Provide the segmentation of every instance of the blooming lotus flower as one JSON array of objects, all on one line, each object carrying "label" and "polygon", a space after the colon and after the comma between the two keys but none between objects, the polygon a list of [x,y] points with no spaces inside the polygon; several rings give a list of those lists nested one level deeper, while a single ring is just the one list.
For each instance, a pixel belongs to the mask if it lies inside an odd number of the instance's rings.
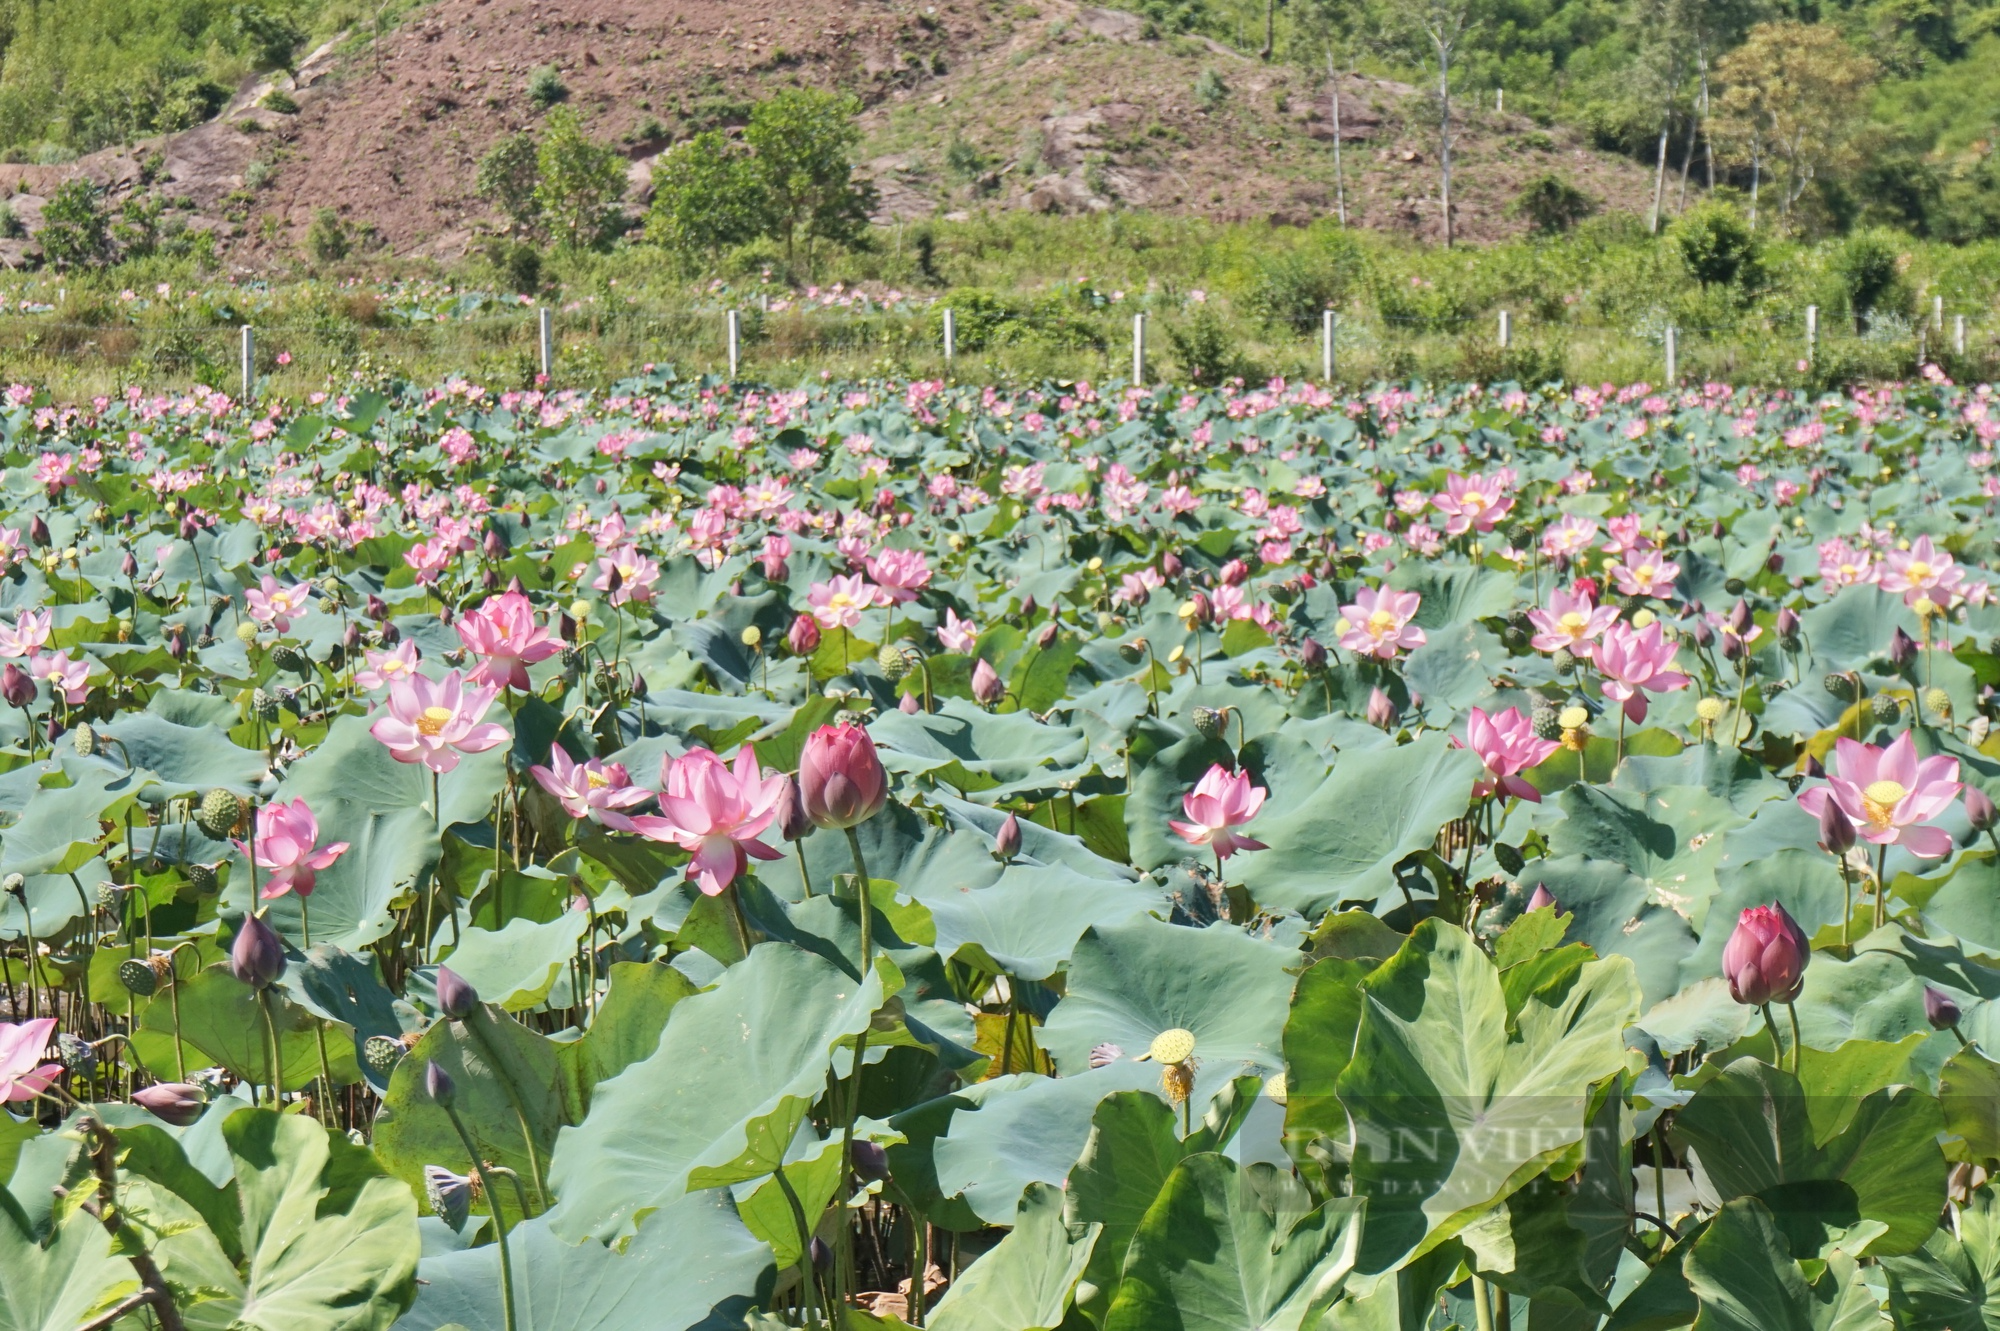
[{"label": "blooming lotus flower", "polygon": [[958,618],[954,609],[947,607],[944,622],[938,627],[937,632],[941,645],[948,651],[967,655],[976,649],[979,630],[973,621]]},{"label": "blooming lotus flower", "polygon": [[397,679],[415,676],[420,655],[414,640],[404,638],[388,651],[372,650],[366,651],[364,668],[356,672],[354,679],[357,686],[365,690],[371,690],[387,687]]},{"label": "blooming lotus flower", "polygon": [[870,819],[886,805],[889,780],[869,732],[859,725],[822,726],[808,737],[801,754],[798,782],[805,812],[814,824],[825,829],[847,829]]},{"label": "blooming lotus flower", "polygon": [[42,1018],[21,1023],[0,1023],[0,1102],[16,1102],[30,1100],[43,1092],[59,1078],[63,1069],[60,1063],[40,1061],[57,1025],[55,1018]]},{"label": "blooming lotus flower", "polygon": [[1545,530],[1540,543],[1543,556],[1552,560],[1572,558],[1587,551],[1598,534],[1599,524],[1588,516],[1566,515]]},{"label": "blooming lotus flower", "polygon": [[271,575],[262,576],[260,587],[248,589],[245,594],[248,612],[253,621],[282,634],[290,631],[292,617],[301,614],[310,606],[310,584],[280,585]]},{"label": "blooming lotus flower", "polygon": [[1772,1002],[1790,1003],[1802,991],[1804,970],[1811,956],[1810,945],[1802,929],[1781,905],[1751,907],[1743,911],[1722,955],[1722,970],[1734,1000],[1757,1008]]},{"label": "blooming lotus flower", "polygon": [[1448,478],[1445,493],[1431,496],[1430,503],[1447,517],[1446,534],[1456,536],[1472,531],[1487,533],[1512,509],[1515,500],[1505,492],[1509,487],[1502,476],[1496,473],[1478,477],[1465,477],[1454,474]]},{"label": "blooming lotus flower", "polygon": [[1183,811],[1188,821],[1169,820],[1169,826],[1189,844],[1210,847],[1219,862],[1240,851],[1265,849],[1265,844],[1231,830],[1254,820],[1267,795],[1266,789],[1253,784],[1247,772],[1233,772],[1218,763],[1212,765],[1183,800]]},{"label": "blooming lotus flower", "polygon": [[1929,536],[1919,536],[1908,551],[1891,551],[1885,555],[1879,585],[1886,591],[1903,594],[1906,604],[1913,606],[1927,598],[1940,607],[1950,604],[1953,591],[1964,579],[1965,573],[1949,553],[1936,550]]},{"label": "blooming lotus flower", "polygon": [[1657,621],[1638,631],[1617,623],[1607,630],[1593,652],[1593,663],[1603,677],[1602,689],[1605,696],[1622,702],[1624,713],[1634,724],[1643,723],[1648,710],[1646,692],[1670,692],[1686,687],[1691,681],[1687,675],[1671,669],[1678,649],[1674,643],[1663,641],[1662,625]]},{"label": "blooming lotus flower", "polygon": [[775,820],[787,781],[782,775],[762,776],[751,744],[742,746],[733,769],[707,749],[695,749],[677,758],[663,759],[659,815],[643,815],[629,819],[634,830],[653,840],[673,842],[693,855],[687,874],[705,895],[716,896],[748,868],[748,859],[777,860],[783,855],[757,838]]},{"label": "blooming lotus flower", "polygon": [[1592,655],[1593,641],[1618,620],[1618,610],[1611,606],[1596,606],[1588,594],[1570,594],[1558,589],[1552,592],[1548,609],[1531,609],[1528,618],[1538,631],[1531,638],[1531,644],[1538,650],[1551,653],[1564,649],[1580,659],[1587,659]]},{"label": "blooming lotus flower", "polygon": [[1512,706],[1492,716],[1475,706],[1469,712],[1466,740],[1462,743],[1454,737],[1453,746],[1469,748],[1485,764],[1486,772],[1474,785],[1472,793],[1475,798],[1496,792],[1539,803],[1541,793],[1517,774],[1538,765],[1561,747],[1560,741],[1540,739],[1535,733],[1532,720]]},{"label": "blooming lotus flower", "polygon": [[52,611],[23,610],[18,616],[13,626],[0,626],[0,657],[9,658],[31,657],[48,643],[52,628]]},{"label": "blooming lotus flower", "polygon": [[531,686],[525,666],[547,659],[562,650],[561,644],[535,620],[531,604],[523,593],[510,590],[461,618],[455,627],[467,649],[482,659],[468,677],[471,683],[526,690]]},{"label": "blooming lotus flower", "polygon": [[371,733],[388,747],[398,762],[420,763],[437,774],[454,770],[464,753],[484,752],[505,743],[510,735],[501,725],[481,721],[497,693],[497,688],[467,685],[456,670],[439,682],[417,675],[391,682],[386,713],[371,725]]},{"label": "blooming lotus flower", "polygon": [[812,614],[825,629],[858,627],[862,612],[879,604],[878,589],[869,584],[861,574],[835,576],[828,582],[813,584],[808,593],[808,603]]},{"label": "blooming lotus flower", "polygon": [[597,560],[599,574],[590,584],[594,589],[606,592],[612,606],[621,606],[630,602],[649,603],[660,574],[660,566],[630,543],[619,546]]},{"label": "blooming lotus flower", "polygon": [[1387,587],[1357,592],[1355,603],[1341,607],[1342,620],[1340,646],[1361,656],[1373,656],[1383,660],[1392,660],[1402,651],[1423,645],[1428,640],[1424,631],[1408,624],[1422,603],[1420,593],[1395,591]]},{"label": "blooming lotus flower", "polygon": [[71,705],[81,704],[88,697],[90,662],[72,659],[66,652],[36,654],[28,659],[27,670],[31,676],[48,684],[53,695],[58,696]]},{"label": "blooming lotus flower", "polygon": [[1836,539],[1823,543],[1818,547],[1820,580],[1828,589],[1873,583],[1883,572],[1874,562],[1870,552],[1858,550],[1845,541]]},{"label": "blooming lotus flower", "polygon": [[626,767],[619,763],[606,763],[594,757],[582,762],[573,761],[559,743],[552,747],[549,766],[533,765],[528,771],[545,791],[557,799],[573,819],[591,819],[618,830],[632,831],[631,822],[621,811],[645,804],[652,796],[651,792],[632,783]]},{"label": "blooming lotus flower", "polygon": [[877,586],[878,595],[894,605],[914,601],[931,580],[932,576],[925,554],[918,550],[888,549],[864,561],[868,576]]},{"label": "blooming lotus flower", "polygon": [[1838,806],[1861,839],[1877,845],[1900,845],[1919,858],[1940,858],[1953,850],[1954,841],[1947,831],[1927,824],[1948,808],[1961,792],[1958,760],[1942,754],[1918,760],[1912,735],[1907,731],[1885,748],[1846,738],[1835,741],[1834,770],[1829,772],[1825,785],[1806,790],[1798,796],[1801,807],[1818,818],[1830,801]]},{"label": "blooming lotus flower", "polygon": [[1679,565],[1667,559],[1658,550],[1644,550],[1632,554],[1627,562],[1613,564],[1609,571],[1622,593],[1629,596],[1647,595],[1665,599],[1673,594],[1673,583],[1681,570]]},{"label": "blooming lotus flower", "polygon": [[315,816],[301,797],[288,805],[274,800],[258,809],[253,843],[234,842],[247,857],[254,851],[254,864],[268,873],[261,887],[260,898],[271,901],[292,891],[305,898],[314,890],[317,872],[329,868],[349,847],[349,843],[339,841],[318,849],[319,830]]}]

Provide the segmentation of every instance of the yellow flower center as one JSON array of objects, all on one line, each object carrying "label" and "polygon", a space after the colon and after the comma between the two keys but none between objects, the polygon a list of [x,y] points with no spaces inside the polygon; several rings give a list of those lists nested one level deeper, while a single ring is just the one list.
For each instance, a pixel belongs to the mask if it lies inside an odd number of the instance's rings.
[{"label": "yellow flower center", "polygon": [[842,592],[831,596],[828,603],[829,609],[842,610],[856,606],[858,602],[846,593]]},{"label": "yellow flower center", "polygon": [[1573,636],[1581,632],[1587,624],[1587,617],[1579,611],[1570,611],[1562,615],[1558,622],[1560,627]]},{"label": "yellow flower center", "polygon": [[1476,512],[1484,508],[1488,501],[1482,494],[1476,491],[1466,491],[1461,500],[1461,506]]},{"label": "yellow flower center", "polygon": [[1933,571],[1931,567],[1926,561],[1917,560],[1912,562],[1907,566],[1906,577],[1912,581],[1918,581],[1930,577]]},{"label": "yellow flower center", "polygon": [[1895,809],[1909,793],[1903,785],[1892,780],[1878,780],[1865,787],[1862,793],[1865,811],[1872,826],[1885,827],[1891,824]]},{"label": "yellow flower center", "polygon": [[449,709],[437,706],[431,706],[424,709],[415,724],[420,734],[434,737],[440,734],[453,717],[453,712]]},{"label": "yellow flower center", "polygon": [[1194,1053],[1195,1037],[1191,1032],[1183,1028],[1173,1028],[1157,1035],[1150,1044],[1148,1055],[1153,1061],[1165,1064],[1178,1064],[1187,1060]]},{"label": "yellow flower center", "polygon": [[1368,630],[1372,636],[1379,638],[1393,631],[1397,624],[1397,617],[1391,612],[1384,610],[1376,610],[1370,614],[1367,624]]},{"label": "yellow flower center", "polygon": [[586,786],[592,789],[607,788],[610,783],[607,776],[597,771],[586,771]]}]

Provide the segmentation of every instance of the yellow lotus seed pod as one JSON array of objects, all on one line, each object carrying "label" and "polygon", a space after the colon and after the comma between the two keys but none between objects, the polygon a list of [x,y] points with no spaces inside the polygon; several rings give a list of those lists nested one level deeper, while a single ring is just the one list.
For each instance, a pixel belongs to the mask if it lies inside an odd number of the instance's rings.
[{"label": "yellow lotus seed pod", "polygon": [[1151,1060],[1166,1064],[1181,1064],[1193,1055],[1195,1045],[1195,1038],[1192,1032],[1182,1028],[1173,1028],[1158,1034],[1150,1044],[1148,1056]]},{"label": "yellow lotus seed pod", "polygon": [[252,621],[244,621],[238,625],[235,631],[236,637],[245,644],[253,643],[258,635],[258,626]]},{"label": "yellow lotus seed pod", "polygon": [[592,610],[591,602],[584,599],[576,599],[569,608],[569,613],[572,618],[580,622],[588,620],[591,616]]},{"label": "yellow lotus seed pod", "polygon": [[1562,710],[1558,717],[1558,723],[1561,728],[1568,730],[1580,729],[1588,723],[1589,714],[1587,709],[1579,705],[1573,705]]},{"label": "yellow lotus seed pod", "polygon": [[1704,697],[1697,704],[1696,710],[1697,716],[1702,722],[1712,725],[1719,721],[1725,713],[1725,706],[1720,699],[1713,697]]},{"label": "yellow lotus seed pod", "polygon": [[744,645],[753,649],[760,645],[762,636],[761,631],[755,624],[744,629],[741,635],[741,640]]},{"label": "yellow lotus seed pod", "polygon": [[1657,617],[1651,609],[1641,609],[1632,616],[1631,623],[1635,629],[1643,630],[1656,621]]},{"label": "yellow lotus seed pod", "polygon": [[1288,1105],[1289,1092],[1287,1075],[1283,1072],[1278,1072],[1265,1082],[1264,1094],[1275,1103],[1281,1106]]}]

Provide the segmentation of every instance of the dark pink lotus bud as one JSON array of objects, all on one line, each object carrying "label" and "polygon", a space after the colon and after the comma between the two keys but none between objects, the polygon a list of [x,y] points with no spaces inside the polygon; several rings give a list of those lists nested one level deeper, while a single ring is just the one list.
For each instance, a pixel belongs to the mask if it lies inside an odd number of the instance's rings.
[{"label": "dark pink lotus bud", "polygon": [[198,1120],[206,1107],[206,1102],[197,1086],[185,1083],[160,1083],[134,1092],[130,1098],[133,1102],[172,1126],[186,1127]]},{"label": "dark pink lotus bud", "polygon": [[976,701],[985,706],[997,704],[1006,695],[1005,685],[989,662],[982,658],[976,662],[971,675],[971,690]]},{"label": "dark pink lotus bud", "polygon": [[1734,1000],[1758,1008],[1773,1002],[1791,1002],[1800,994],[1811,945],[1798,924],[1780,904],[1745,909],[1723,951],[1722,970]]},{"label": "dark pink lotus bud", "polygon": [[1765,565],[1767,571],[1773,574],[1783,574],[1785,567],[1785,557],[1774,550],[1767,558]]},{"label": "dark pink lotus bud", "polygon": [[1800,617],[1788,606],[1779,611],[1775,623],[1776,631],[1781,640],[1788,644],[1795,643],[1799,636],[1801,625]]},{"label": "dark pink lotus bud", "polygon": [[232,974],[243,983],[260,990],[268,987],[283,975],[286,965],[282,940],[260,916],[247,916],[232,942],[229,966]]},{"label": "dark pink lotus bud", "polygon": [[1934,1029],[1942,1030],[1954,1029],[1958,1024],[1962,1015],[1959,1005],[1947,994],[1934,987],[1926,986],[1924,993],[1926,1019]]},{"label": "dark pink lotus bud", "polygon": [[0,695],[9,704],[18,708],[26,708],[34,702],[36,695],[36,688],[33,678],[16,665],[10,662],[0,669]]},{"label": "dark pink lotus bud", "polygon": [[1745,600],[1739,599],[1731,609],[1727,621],[1729,629],[1739,635],[1746,633],[1753,621],[1753,613]]},{"label": "dark pink lotus bud", "polygon": [[1692,635],[1697,645],[1705,649],[1713,645],[1715,638],[1713,630],[1705,619],[1697,619],[1692,630]]},{"label": "dark pink lotus bud", "polygon": [[1032,619],[1038,611],[1039,606],[1031,594],[1023,600],[1020,609],[1020,616],[1023,621]]},{"label": "dark pink lotus bud", "polygon": [[507,544],[497,528],[488,527],[483,540],[483,551],[487,559],[496,561],[505,558],[509,552]]},{"label": "dark pink lotus bud", "polygon": [[1372,689],[1365,715],[1367,723],[1387,731],[1398,720],[1399,711],[1392,699],[1378,687]]},{"label": "dark pink lotus bud", "polygon": [[440,966],[436,974],[435,991],[438,1009],[446,1018],[463,1021],[479,1006],[480,999],[475,987],[447,966]]},{"label": "dark pink lotus bud", "polygon": [[798,782],[795,778],[787,777],[784,790],[777,805],[777,823],[783,839],[789,842],[799,840],[812,830],[813,824],[805,809]]},{"label": "dark pink lotus bud", "polygon": [[1557,901],[1544,884],[1538,884],[1531,895],[1527,904],[1527,909],[1531,911],[1546,907],[1554,908],[1560,915],[1561,911]]},{"label": "dark pink lotus bud", "polygon": [[388,618],[389,611],[385,602],[378,595],[370,594],[366,600],[363,613],[368,619],[379,622],[384,621]]},{"label": "dark pink lotus bud", "polygon": [[996,833],[994,856],[1003,861],[1010,861],[1021,852],[1022,834],[1017,816],[1010,812]]},{"label": "dark pink lotus bud", "polygon": [[1820,816],[1821,844],[1828,852],[1842,857],[1856,844],[1857,834],[1853,824],[1835,800],[1829,798],[1824,801]]},{"label": "dark pink lotus bud", "polygon": [[1197,592],[1188,599],[1191,611],[1188,617],[1196,627],[1205,627],[1213,622],[1213,603],[1205,592]]},{"label": "dark pink lotus bud", "polygon": [[1171,581],[1180,577],[1184,571],[1184,564],[1178,555],[1171,551],[1162,553],[1159,564],[1159,569],[1163,577]]},{"label": "dark pink lotus bud", "polygon": [[37,513],[32,520],[30,526],[30,538],[34,545],[41,548],[48,548],[52,542],[51,532],[43,516]]},{"label": "dark pink lotus bud", "polygon": [[885,1179],[888,1174],[888,1161],[885,1150],[878,1144],[863,1140],[856,1140],[851,1145],[850,1160],[854,1173],[865,1182],[873,1182]]},{"label": "dark pink lotus bud", "polygon": [[788,631],[787,638],[788,645],[793,655],[802,657],[810,656],[818,649],[821,639],[820,629],[815,618],[807,613],[801,613],[795,618]]},{"label": "dark pink lotus bud", "polygon": [[889,781],[869,732],[859,725],[823,726],[808,737],[800,758],[799,783],[802,800],[809,819],[822,828],[843,829],[855,826],[874,816],[886,805]]},{"label": "dark pink lotus bud", "polygon": [[446,1071],[434,1060],[427,1062],[425,1073],[425,1085],[428,1096],[441,1108],[448,1110],[452,1108],[455,1100],[455,1083]]},{"label": "dark pink lotus bud", "polygon": [[121,574],[128,578],[132,577],[136,574],[138,567],[137,560],[131,552],[127,551],[124,555],[121,564]]},{"label": "dark pink lotus bud", "polygon": [[1052,619],[1041,628],[1033,642],[1038,649],[1045,650],[1054,644],[1059,634],[1059,625]]},{"label": "dark pink lotus bud", "polygon": [[1895,667],[1900,670],[1908,667],[1915,659],[1919,645],[1902,628],[1897,628],[1894,633],[1890,649],[1890,658]]},{"label": "dark pink lotus bud", "polygon": [[1309,636],[1300,641],[1299,658],[1303,667],[1311,672],[1322,669],[1326,664],[1328,657],[1325,647],[1315,638]]},{"label": "dark pink lotus bud", "polygon": [[1220,579],[1224,584],[1233,586],[1240,585],[1249,578],[1248,564],[1240,558],[1232,558],[1220,569]]},{"label": "dark pink lotus bud", "polygon": [[1964,788],[1962,798],[1967,817],[1976,832],[1990,831],[2000,820],[2000,809],[1996,809],[1994,802],[1981,788],[1968,784]]}]

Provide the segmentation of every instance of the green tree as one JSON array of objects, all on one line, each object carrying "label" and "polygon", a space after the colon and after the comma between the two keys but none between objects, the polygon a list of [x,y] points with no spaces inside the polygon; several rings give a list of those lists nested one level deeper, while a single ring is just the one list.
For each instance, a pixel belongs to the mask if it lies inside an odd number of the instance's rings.
[{"label": "green tree", "polygon": [[755,160],[718,130],[700,133],[663,154],[652,169],[653,197],[646,224],[647,238],[688,260],[704,254],[713,259],[722,249],[749,241],[764,233],[771,219],[770,200]]},{"label": "green tree", "polygon": [[1773,161],[1782,172],[1780,212],[1788,214],[1814,180],[1852,160],[1856,134],[1868,114],[1876,63],[1855,51],[1836,31],[1827,25],[1780,22],[1757,25],[1742,44],[1719,61],[1716,73],[1725,87],[1717,108],[1717,134],[1734,144],[1752,167],[1752,222],[1765,162]]},{"label": "green tree", "polygon": [[74,178],[60,186],[44,207],[42,225],[35,235],[47,262],[62,270],[102,263],[109,255],[109,223],[98,196],[98,189],[88,179]]},{"label": "green tree", "polygon": [[1733,206],[1713,201],[1694,208],[1680,218],[1673,227],[1672,238],[1687,271],[1701,286],[1753,285],[1761,274],[1761,258],[1756,237]]},{"label": "green tree", "polygon": [[770,205],[773,233],[783,241],[788,264],[793,258],[797,239],[806,240],[808,269],[814,240],[846,241],[862,233],[876,196],[868,183],[855,180],[850,153],[861,137],[854,120],[861,107],[856,98],[812,90],[786,89],[755,106],[744,137],[753,151]]},{"label": "green tree", "polygon": [[575,110],[559,105],[548,114],[548,129],[537,151],[538,180],[533,194],[540,213],[554,240],[568,250],[591,248],[612,233],[626,181],[626,161],[616,150],[589,139]]},{"label": "green tree", "polygon": [[528,233],[534,232],[541,217],[536,191],[540,176],[539,146],[533,134],[522,132],[502,138],[481,159],[475,181],[475,190],[504,213],[514,229]]},{"label": "green tree", "polygon": [[1527,219],[1536,233],[1544,235],[1558,235],[1566,233],[1597,211],[1598,202],[1563,176],[1550,172],[1530,181],[1516,198],[1511,210]]}]

